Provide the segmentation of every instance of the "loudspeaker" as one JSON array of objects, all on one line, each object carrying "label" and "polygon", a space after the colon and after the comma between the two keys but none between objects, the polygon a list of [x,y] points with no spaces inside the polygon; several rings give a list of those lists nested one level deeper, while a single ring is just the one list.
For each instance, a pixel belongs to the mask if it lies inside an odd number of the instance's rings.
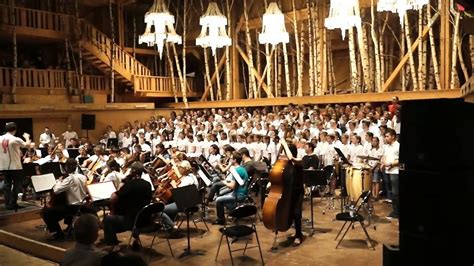
[{"label": "loudspeaker", "polygon": [[94,130],[95,128],[95,115],[87,114],[82,114],[81,119],[81,129],[84,130]]},{"label": "loudspeaker", "polygon": [[384,244],[383,247],[383,266],[396,266],[400,265],[399,254],[400,251],[399,246],[396,246]]},{"label": "loudspeaker", "polygon": [[474,104],[465,103],[462,99],[448,100],[411,101],[402,103],[401,120],[400,151],[400,176],[399,180],[400,212],[399,228],[400,232],[400,265],[407,263],[438,264],[442,261],[449,261],[455,265],[473,264],[474,260],[472,245],[466,244],[471,242],[474,235],[474,228],[472,224],[474,217],[474,206],[472,202],[472,196],[474,192],[474,165],[472,160],[474,123]]}]

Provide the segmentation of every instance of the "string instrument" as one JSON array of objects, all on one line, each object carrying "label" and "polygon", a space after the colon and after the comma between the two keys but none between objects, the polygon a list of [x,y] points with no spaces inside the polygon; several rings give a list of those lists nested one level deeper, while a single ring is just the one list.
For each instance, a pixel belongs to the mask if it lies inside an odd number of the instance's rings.
[{"label": "string instrument", "polygon": [[101,156],[98,156],[97,160],[93,163],[88,166],[89,171],[88,172],[86,176],[87,178],[87,185],[94,183],[96,181],[95,178],[97,174],[97,170],[101,167],[101,164],[98,162],[102,161],[102,160]]},{"label": "string instrument", "polygon": [[280,157],[276,162],[272,168],[269,175],[269,181],[271,182],[270,191],[266,199],[262,210],[263,218],[263,222],[266,228],[276,232],[285,232],[291,227],[293,216],[293,210],[291,207],[292,192],[293,188],[291,170],[289,172],[292,156],[291,151],[290,151],[286,142],[282,139],[279,154],[281,153],[281,149],[284,148],[287,155],[287,157]]},{"label": "string instrument", "polygon": [[66,191],[57,194],[53,192],[55,191],[53,190],[51,190],[49,194],[49,201],[45,202],[45,204],[42,210],[41,214],[46,210],[52,208],[62,207],[68,205],[68,203]]},{"label": "string instrument", "polygon": [[173,181],[178,185],[179,185],[181,177],[181,175],[174,161],[172,160],[167,160],[159,154],[160,159],[167,163],[167,165],[171,166],[166,174],[167,177],[162,180],[161,182],[157,183],[157,186],[155,190],[154,197],[155,198],[165,203],[169,201],[172,197],[171,189],[173,189],[172,183]]}]

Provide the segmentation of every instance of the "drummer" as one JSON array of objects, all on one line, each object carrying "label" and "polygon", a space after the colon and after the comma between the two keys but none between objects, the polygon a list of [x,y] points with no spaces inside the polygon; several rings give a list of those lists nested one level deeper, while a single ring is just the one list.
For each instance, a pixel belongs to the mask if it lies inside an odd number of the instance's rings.
[{"label": "drummer", "polygon": [[[380,160],[384,153],[383,149],[380,145],[380,142],[378,137],[373,137],[371,141],[371,148],[368,153],[368,156],[373,158],[368,161],[368,165],[371,167],[372,175],[372,185],[373,199],[378,201],[378,197],[380,189],[380,181],[382,177],[382,174],[380,168]],[[379,159],[379,160],[375,160],[375,158]]]}]

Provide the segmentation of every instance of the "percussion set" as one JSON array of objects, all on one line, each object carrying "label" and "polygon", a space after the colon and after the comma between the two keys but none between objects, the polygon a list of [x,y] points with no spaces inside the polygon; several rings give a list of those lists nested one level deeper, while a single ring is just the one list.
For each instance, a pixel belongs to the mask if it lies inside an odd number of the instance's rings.
[{"label": "percussion set", "polygon": [[371,189],[372,179],[372,169],[366,162],[370,160],[379,161],[380,159],[375,157],[365,156],[356,156],[360,159],[364,160],[364,163],[355,163],[350,166],[346,168],[346,178],[345,182],[346,188],[347,193],[351,202],[355,202],[363,191],[367,191]]}]

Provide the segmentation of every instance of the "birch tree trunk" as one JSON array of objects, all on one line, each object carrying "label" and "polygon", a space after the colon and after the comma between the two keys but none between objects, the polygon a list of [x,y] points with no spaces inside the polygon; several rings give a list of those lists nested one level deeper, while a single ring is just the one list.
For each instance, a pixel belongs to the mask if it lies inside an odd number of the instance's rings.
[{"label": "birch tree trunk", "polygon": [[329,84],[330,94],[336,94],[336,82],[334,70],[334,66],[332,48],[332,41],[329,41],[328,43],[328,47],[327,51],[328,55],[327,54],[328,62],[328,70]]},{"label": "birch tree trunk", "polygon": [[[424,90],[424,79],[423,70],[424,66],[423,55],[424,51],[423,50],[423,43],[426,42],[422,39],[421,38],[421,42],[418,46],[418,64],[417,71],[418,75],[419,87],[420,90]],[[422,36],[421,35],[423,31],[423,8],[418,9],[418,36]]]},{"label": "birch tree trunk", "polygon": [[174,69],[172,60],[170,55],[169,44],[168,42],[165,43],[166,51],[166,55],[168,62],[168,63],[170,70],[171,77],[171,81],[175,103],[178,103],[177,88],[175,77]]},{"label": "birch tree trunk", "polygon": [[214,62],[215,70],[217,74],[216,76],[217,92],[217,99],[218,101],[222,100],[222,95],[220,79],[220,73],[218,67],[218,52],[217,50],[214,56]]},{"label": "birch tree trunk", "polygon": [[[400,53],[400,60],[405,55],[406,49],[405,31],[405,27],[403,25],[401,28],[400,34],[401,34],[400,38],[401,42]],[[401,74],[401,81],[402,91],[406,91],[407,83],[406,70],[407,72],[406,64],[402,67]]]},{"label": "birch tree trunk", "polygon": [[184,1],[184,5],[183,24],[183,35],[182,46],[183,44],[182,51],[183,71],[183,77],[181,80],[181,87],[183,102],[184,103],[186,107],[188,107],[187,92],[188,87],[187,86],[187,80],[186,76],[187,72],[187,64],[186,60],[187,46],[186,38],[187,34],[187,19],[188,9],[187,5],[188,1]]},{"label": "birch tree trunk", "polygon": [[[78,44],[78,48],[79,68],[79,93],[82,95],[84,91],[84,87],[83,70],[83,63],[82,48],[82,44],[81,40],[82,36],[81,32],[79,37]],[[75,13],[77,26],[77,30],[81,30],[79,17],[79,13],[78,0],[75,0]]]},{"label": "birch tree trunk", "polygon": [[[359,52],[360,52],[363,76],[364,85],[365,89],[369,92],[373,92],[373,86],[371,81],[371,77],[369,69],[369,59],[367,49],[367,42],[366,33],[364,28],[362,24],[360,27],[357,27],[357,33],[359,48]],[[358,4],[356,10],[356,15],[361,16],[360,7],[359,9]],[[361,87],[362,91],[365,91],[362,89]]]},{"label": "birch tree trunk", "polygon": [[411,76],[412,80],[413,88],[414,92],[419,90],[417,75],[416,71],[414,58],[413,53],[411,48],[412,46],[411,36],[410,31],[410,26],[409,22],[408,17],[409,16],[405,15],[405,34],[407,45],[409,56],[409,63]]},{"label": "birch tree trunk", "polygon": [[314,96],[315,94],[315,80],[314,76],[315,72],[315,67],[314,63],[315,61],[314,57],[315,57],[314,53],[313,44],[313,36],[312,21],[312,17],[311,4],[310,0],[307,0],[306,7],[307,5],[308,14],[309,20],[308,18],[307,24],[308,38],[309,58],[308,57],[309,63],[309,92],[310,96]]},{"label": "birch tree trunk", "polygon": [[351,79],[350,77],[351,90],[353,93],[357,92],[358,88],[357,87],[359,82],[358,81],[357,61],[356,56],[355,46],[354,29],[352,26],[350,29],[349,27],[349,47],[350,65]]},{"label": "birch tree trunk", "polygon": [[[298,55],[295,55],[296,47],[295,48],[291,54],[291,64],[292,66],[291,70],[292,70],[291,74],[292,86],[291,84],[292,91],[292,95],[297,96],[297,85],[298,87],[297,81],[298,77],[297,75],[298,69],[297,71],[298,66],[296,62]],[[295,41],[296,43],[296,38]]]},{"label": "birch tree trunk", "polygon": [[115,50],[115,38],[114,21],[112,4],[112,0],[109,0],[109,14],[111,30],[111,43],[110,70],[110,77],[111,97],[111,103],[115,103],[115,86],[114,82],[115,76],[114,70]]},{"label": "birch tree trunk", "polygon": [[249,70],[248,72],[249,74],[249,98],[257,98],[257,89],[255,76],[254,74],[255,72],[253,60],[252,43],[252,41],[249,28],[248,19],[247,0],[243,0],[244,11],[245,27],[246,43],[246,47],[249,64],[248,66]]},{"label": "birch tree trunk", "polygon": [[[174,43],[170,43],[171,47],[172,46],[174,58],[176,66],[176,71],[177,69],[178,76],[180,83],[180,87],[181,87],[184,85],[183,79],[183,75],[179,61],[178,55],[176,47]],[[181,92],[183,89],[181,88]],[[183,36],[185,36],[184,34]]]},{"label": "birch tree trunk", "polygon": [[[464,76],[464,80],[467,81],[469,80],[468,69],[467,71],[466,65],[464,61],[463,54],[462,55],[462,50],[461,37],[459,37],[457,41],[458,41],[458,45],[457,43],[458,48],[458,52],[459,62]],[[458,84],[461,86],[464,84]]]},{"label": "birch tree trunk", "polygon": [[285,79],[286,85],[287,97],[291,97],[292,96],[291,91],[290,74],[288,58],[287,45],[286,43],[282,43],[283,49],[284,62],[285,72]]},{"label": "birch tree trunk", "polygon": [[280,97],[281,95],[281,75],[282,71],[281,64],[281,50],[277,45],[274,49],[276,50],[275,63],[275,78],[274,82],[275,86],[275,97]]},{"label": "birch tree trunk", "polygon": [[460,12],[456,12],[455,15],[454,28],[452,49],[452,53],[451,76],[450,89],[455,89],[456,85],[457,69],[456,70],[457,64],[457,52],[458,46],[459,30]]},{"label": "birch tree trunk", "polygon": [[[422,75],[421,80],[423,87],[422,85],[422,90],[426,90],[426,83],[428,72],[429,64],[427,63],[428,59],[428,49],[427,44],[428,46],[428,40],[423,40],[423,42],[419,45],[421,45],[423,50],[422,57],[423,65],[422,63],[421,75]],[[423,18],[422,22],[425,27],[428,26],[427,21],[427,13],[423,11]],[[428,7],[430,6],[426,5],[426,9],[430,8]],[[421,32],[423,32],[423,28],[422,27]]]},{"label": "birch tree trunk", "polygon": [[[317,7],[313,6],[311,14],[315,17],[309,19],[312,21],[313,39],[312,46],[314,61],[313,65],[316,71],[314,77],[316,95],[322,95],[325,93],[322,91],[323,83],[323,79],[325,82],[328,76],[323,74],[323,68],[327,68],[327,59],[325,51],[326,49],[326,43],[327,31],[325,28],[321,29],[320,26],[320,13],[317,11],[325,4],[317,1],[316,2]],[[327,14],[323,14],[324,17]]]},{"label": "birch tree trunk", "polygon": [[293,16],[293,27],[295,35],[296,56],[296,65],[297,81],[295,78],[295,84],[297,84],[297,96],[302,96],[302,85],[303,87],[302,80],[302,76],[303,78],[302,72],[302,68],[300,48],[301,45],[299,37],[298,27],[296,13],[295,0],[292,0]]},{"label": "birch tree trunk", "polygon": [[303,74],[304,68],[303,68],[305,52],[305,46],[304,41],[305,37],[304,30],[304,23],[302,23],[301,27],[300,42],[299,40],[300,46],[300,54],[298,55],[300,58],[299,63],[298,61],[298,66],[300,70],[300,71],[298,74],[298,96],[303,96]]},{"label": "birch tree trunk", "polygon": [[17,75],[18,67],[18,62],[17,41],[17,32],[15,10],[15,2],[14,0],[10,0],[10,16],[11,16],[10,20],[12,24],[13,28],[12,41],[13,47],[13,67],[12,78],[11,99],[12,103],[16,104],[17,102],[16,92],[17,84],[17,79],[18,73]]},{"label": "birch tree trunk", "polygon": [[428,25],[432,25],[429,30],[430,50],[431,57],[433,70],[434,80],[435,78],[436,87],[438,90],[441,89],[440,77],[438,61],[437,57],[437,53],[435,44],[435,40],[431,13],[431,7],[429,4],[427,8],[427,13]]},{"label": "birch tree trunk", "polygon": [[[273,66],[272,57],[270,49],[269,44],[265,44],[265,47],[266,61],[268,69],[266,78],[267,80],[267,85],[268,91],[272,92],[273,90],[273,78],[272,80]],[[268,7],[267,2],[267,0],[264,0],[265,9]],[[249,90],[250,92],[250,87]]]},{"label": "birch tree trunk", "polygon": [[382,86],[381,70],[380,61],[380,54],[379,47],[380,47],[379,43],[379,39],[376,33],[375,29],[376,27],[375,22],[375,18],[376,14],[374,4],[374,0],[372,0],[371,7],[371,24],[372,22],[371,29],[371,35],[374,46],[375,60],[375,76],[376,76],[375,80],[376,90],[377,92],[381,92]]},{"label": "birch tree trunk", "polygon": [[[230,57],[230,47],[226,45],[225,49],[226,63],[226,94],[225,99],[227,100],[231,100],[231,85],[232,73]],[[229,0],[226,0],[227,13],[227,17],[228,23],[227,22],[228,28],[227,26],[228,32],[228,36],[232,36],[231,18],[231,7],[229,3]]]}]

